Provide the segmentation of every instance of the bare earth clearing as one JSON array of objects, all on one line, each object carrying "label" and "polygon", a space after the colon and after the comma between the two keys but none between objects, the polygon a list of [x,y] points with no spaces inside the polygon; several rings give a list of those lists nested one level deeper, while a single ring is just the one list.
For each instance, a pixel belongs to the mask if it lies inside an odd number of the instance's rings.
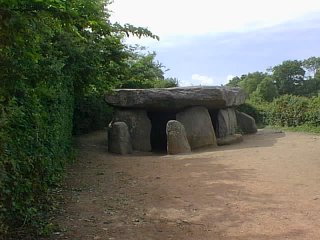
[{"label": "bare earth clearing", "polygon": [[104,144],[104,132],[99,132],[81,137],[79,141],[79,153],[78,160],[69,170],[63,195],[65,199],[64,212],[55,219],[63,231],[54,235],[53,239],[120,239],[127,240],[168,239],[210,239],[214,240],[283,239],[320,239],[320,136],[298,133],[283,133],[272,130],[263,130],[254,135],[245,136],[244,143],[205,150],[186,155],[170,156],[153,154],[120,156],[108,154]]}]

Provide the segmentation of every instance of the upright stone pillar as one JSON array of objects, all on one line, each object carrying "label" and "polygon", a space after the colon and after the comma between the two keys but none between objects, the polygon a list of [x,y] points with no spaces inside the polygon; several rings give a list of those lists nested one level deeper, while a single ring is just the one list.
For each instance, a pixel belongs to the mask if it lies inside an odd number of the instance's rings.
[{"label": "upright stone pillar", "polygon": [[257,131],[257,127],[254,118],[247,114],[242,112],[236,111],[236,115],[238,127],[240,128],[243,133],[247,134],[256,133]]},{"label": "upright stone pillar", "polygon": [[227,136],[232,135],[236,133],[237,124],[237,120],[235,112],[236,111],[232,108],[225,108],[227,109],[223,109],[219,110],[218,117],[218,136],[219,138],[223,138]]},{"label": "upright stone pillar", "polygon": [[128,128],[127,124],[123,122],[115,122],[111,124],[111,125],[108,132],[109,132],[109,151],[113,153],[122,154],[127,154],[132,153],[132,148],[131,139]]},{"label": "upright stone pillar", "polygon": [[192,107],[178,113],[176,116],[177,121],[181,122],[184,127],[186,131],[187,136],[191,149],[194,149],[206,146],[217,146],[217,142],[214,130],[210,116],[208,110],[204,107]]},{"label": "upright stone pillar", "polygon": [[167,153],[169,154],[173,154],[186,153],[191,152],[191,150],[186,134],[184,126],[178,121],[174,120],[169,120],[166,126],[167,142]]},{"label": "upright stone pillar", "polygon": [[151,122],[147,115],[147,112],[144,110],[136,109],[126,110],[118,109],[114,114],[113,122],[121,121],[126,123],[129,129],[129,132],[131,137],[133,150],[140,151],[148,152],[152,150],[151,145],[150,139],[151,129]]}]

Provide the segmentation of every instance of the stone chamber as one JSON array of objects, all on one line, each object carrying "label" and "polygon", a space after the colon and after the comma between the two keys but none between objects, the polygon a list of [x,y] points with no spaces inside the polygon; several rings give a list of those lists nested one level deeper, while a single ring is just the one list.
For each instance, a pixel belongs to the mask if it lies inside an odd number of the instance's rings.
[{"label": "stone chamber", "polygon": [[249,115],[237,111],[236,107],[244,103],[245,99],[245,93],[239,88],[215,87],[195,87],[181,88],[154,89],[119,89],[105,95],[105,99],[107,103],[115,108],[113,120],[110,124],[108,130],[109,134],[108,143],[110,152],[121,154],[128,154],[134,151],[151,152],[166,152],[169,154],[175,154],[186,153],[198,148],[236,143],[242,140],[242,136],[239,132],[244,134],[251,133],[255,133],[257,130],[254,119]]}]

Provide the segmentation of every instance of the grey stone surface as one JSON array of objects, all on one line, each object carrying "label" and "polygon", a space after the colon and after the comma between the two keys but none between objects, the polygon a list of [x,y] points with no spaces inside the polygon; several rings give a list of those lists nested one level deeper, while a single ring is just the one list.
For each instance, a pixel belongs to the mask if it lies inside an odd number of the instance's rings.
[{"label": "grey stone surface", "polygon": [[247,114],[242,112],[236,111],[236,115],[238,127],[240,128],[243,133],[247,134],[256,133],[257,131],[257,127],[254,118]]},{"label": "grey stone surface", "polygon": [[169,120],[166,126],[167,142],[167,153],[169,154],[173,154],[186,153],[191,152],[191,150],[186,134],[184,126],[178,121],[174,120]]},{"label": "grey stone surface", "polygon": [[241,88],[219,87],[203,87],[180,87],[174,88],[152,89],[118,89],[106,94],[105,97],[106,102],[113,106],[123,108],[132,108],[153,109],[180,110],[187,107],[198,106],[203,106],[212,109],[224,108],[243,104],[245,100],[245,93]]},{"label": "grey stone surface", "polygon": [[115,111],[113,119],[114,122],[121,121],[125,122],[127,124],[131,138],[132,142],[133,150],[140,151],[148,152],[151,151],[150,135],[151,133],[151,122],[147,115],[147,112],[144,110],[123,110],[119,109]]},{"label": "grey stone surface", "polygon": [[243,140],[243,136],[240,134],[232,134],[234,135],[229,135],[227,136],[222,138],[218,138],[217,140],[218,146],[229,145],[242,142]]},{"label": "grey stone surface", "polygon": [[113,153],[122,154],[127,154],[132,153],[132,149],[131,140],[128,127],[126,123],[122,122],[113,122],[109,128],[109,151]]},{"label": "grey stone surface", "polygon": [[235,134],[237,127],[237,120],[235,110],[232,108],[226,108],[228,109],[223,109],[219,110],[218,117],[218,137],[221,138],[226,137],[226,136]]},{"label": "grey stone surface", "polygon": [[206,146],[217,146],[216,138],[211,119],[208,110],[204,107],[192,107],[180,112],[176,116],[176,120],[182,123],[186,131],[187,136],[191,149],[194,149]]}]

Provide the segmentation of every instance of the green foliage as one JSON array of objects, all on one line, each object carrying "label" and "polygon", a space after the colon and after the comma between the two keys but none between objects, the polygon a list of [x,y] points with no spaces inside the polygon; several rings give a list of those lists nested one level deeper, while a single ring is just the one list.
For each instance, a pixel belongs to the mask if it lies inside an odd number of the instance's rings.
[{"label": "green foliage", "polygon": [[306,124],[304,124],[299,126],[293,127],[285,127],[281,128],[284,129],[286,131],[299,132],[303,132],[314,133],[319,134],[320,132],[320,128],[318,127],[316,127],[312,125]]},{"label": "green foliage", "polygon": [[292,129],[293,128],[315,132],[320,132],[320,107],[320,57],[311,57],[302,61],[294,60],[285,61],[280,64],[270,68],[267,73],[256,72],[247,74],[240,77],[234,77],[227,85],[229,86],[240,87],[244,89],[248,95],[248,99],[247,103],[239,107],[239,110],[247,113],[255,118],[258,124],[285,127]]},{"label": "green foliage", "polygon": [[130,35],[139,37],[140,39],[143,35],[144,36],[150,37],[157,40],[161,40],[160,39],[156,34],[155,36],[152,32],[145,28],[133,26],[134,25],[128,24],[128,23],[123,26],[117,23],[116,22],[113,26],[114,30],[117,32],[121,32],[125,33],[125,34],[128,38]]},{"label": "green foliage", "polygon": [[242,79],[237,76],[234,77],[230,80],[229,81],[226,85],[232,87],[238,87],[240,86],[240,82],[244,79]]},{"label": "green foliage", "polygon": [[117,88],[127,88],[132,89],[137,88],[174,87],[178,85],[177,79],[173,78],[165,79],[164,74],[165,68],[162,64],[155,60],[156,55],[155,52],[143,54],[145,53],[139,52],[144,48],[134,47],[127,50],[129,55],[125,63],[127,66],[123,72],[122,79],[114,86]]},{"label": "green foliage", "polygon": [[283,95],[275,100],[271,105],[271,110],[268,120],[271,125],[276,125],[280,126],[293,127],[301,125],[307,122],[308,103],[308,99],[304,97],[295,96],[291,95]]},{"label": "green foliage", "polygon": [[320,57],[311,57],[307,59],[302,62],[303,67],[313,76],[314,76],[319,72],[320,66]]},{"label": "green foliage", "polygon": [[251,116],[255,119],[257,125],[264,126],[266,123],[266,119],[268,112],[268,105],[266,104],[258,104],[255,102],[247,101],[246,103],[241,105],[237,107],[237,110],[245,113]]},{"label": "green foliage", "polygon": [[256,72],[252,73],[247,74],[249,75],[244,75],[240,78],[242,78],[241,82],[239,82],[239,86],[245,90],[248,95],[249,95],[254,92],[257,88],[258,86],[267,75],[265,73],[259,72]]},{"label": "green foliage", "polygon": [[49,87],[45,86],[40,86],[34,89],[25,89],[20,98],[12,98],[7,105],[1,105],[2,109],[2,113],[0,123],[0,154],[1,158],[0,165],[0,189],[1,193],[0,198],[0,225],[6,226],[7,231],[13,231],[13,227],[16,229],[23,228],[28,231],[32,232],[36,232],[46,225],[46,220],[45,218],[50,206],[48,196],[49,187],[53,186],[60,179],[66,160],[71,158],[72,154],[71,142],[72,114],[73,103],[69,96],[69,90],[68,86],[62,87],[58,85]]},{"label": "green foliage", "polygon": [[319,70],[320,66],[320,58],[316,57],[311,57],[303,61],[293,60],[289,60],[268,69],[266,73],[258,72],[250,73],[243,75],[240,77],[235,77],[229,81],[228,86],[240,87],[244,89],[246,92],[250,101],[257,103],[271,102],[272,101],[279,96],[287,94],[299,96],[314,97],[319,95],[320,91],[320,74]]},{"label": "green foliage", "polygon": [[282,95],[270,103],[263,103],[251,102],[242,106],[240,106],[240,110],[247,113],[252,116],[256,119],[257,123],[262,123],[266,125],[285,127],[293,128],[294,127],[299,127],[299,129],[303,129],[303,128],[311,130],[311,128],[314,133],[316,128],[319,128],[320,124],[320,97],[316,97],[310,98],[298,96],[290,95]]},{"label": "green foliage", "polygon": [[89,94],[91,95],[84,96],[77,101],[74,107],[73,133],[77,135],[90,132],[90,131],[95,130],[102,129],[107,126],[109,122],[111,122],[112,115],[113,109],[107,105],[100,95]]},{"label": "green foliage", "polygon": [[270,103],[264,102],[249,101],[246,103],[238,107],[238,110],[246,113],[250,115],[255,118],[257,124],[262,127],[267,125],[272,126],[280,127],[286,130],[295,131],[303,131],[316,133],[320,133],[320,97],[315,97],[309,98],[300,96],[288,95],[282,95]]},{"label": "green foliage", "polygon": [[122,43],[122,38],[126,34],[159,38],[146,29],[129,25],[110,24],[106,5],[110,2],[105,0],[76,0],[72,1],[58,0],[10,0],[0,2],[0,135],[0,234],[20,232],[16,229],[23,229],[36,234],[50,232],[51,226],[46,220],[50,202],[47,194],[50,188],[56,184],[61,177],[65,163],[72,157],[72,127],[76,133],[106,126],[112,110],[107,108],[103,102],[103,92],[132,78],[135,73],[145,75],[144,82],[152,81],[152,86],[170,83],[173,81],[164,81],[160,63],[153,65],[154,55],[139,58],[131,67],[132,51]]},{"label": "green foliage", "polygon": [[[108,69],[109,73],[107,72],[100,76],[96,76],[95,81],[90,81],[90,84],[86,84],[82,90],[81,94],[76,94],[75,102],[74,125],[74,133],[77,134],[86,133],[92,130],[100,129],[108,125],[111,120],[112,113],[112,109],[106,105],[103,99],[103,95],[107,89],[111,87],[116,88],[140,89],[149,88],[159,88],[176,87],[178,84],[178,80],[174,78],[165,79],[164,74],[165,68],[162,64],[155,60],[156,55],[154,52],[145,54],[140,51],[145,49],[136,46],[123,48],[127,51],[118,55],[120,57],[121,61],[117,63],[114,59],[112,66],[108,65]],[[98,56],[98,53],[94,53],[92,58]],[[105,76],[109,76],[106,80]]]},{"label": "green foliage", "polygon": [[257,86],[256,90],[253,92],[252,93],[250,97],[253,101],[263,102],[264,101],[270,102],[279,95],[278,90],[273,81],[271,77],[265,77]]},{"label": "green foliage", "polygon": [[163,80],[158,80],[154,81],[153,87],[156,88],[168,88],[177,87],[178,85],[178,79],[176,78],[166,78]]},{"label": "green foliage", "polygon": [[291,61],[285,61],[281,64],[276,66],[272,69],[273,73],[273,77],[277,86],[279,94],[281,95],[286,94],[296,94],[298,95],[300,90],[303,85],[304,75],[305,77],[305,71],[302,66],[302,62],[297,60]]},{"label": "green foliage", "polygon": [[306,114],[307,124],[313,127],[320,127],[320,97],[313,97],[308,100],[308,110]]},{"label": "green foliage", "polygon": [[[1,81],[0,92],[1,111],[0,122],[0,183],[0,220],[1,230],[10,233],[22,228],[33,233],[39,233],[46,224],[46,216],[50,205],[48,195],[49,188],[61,178],[62,171],[66,161],[72,156],[71,138],[73,107],[73,85],[71,77],[64,72],[68,62],[68,57],[62,44],[63,41],[79,38],[66,32],[70,31],[71,16],[66,13],[61,1],[6,1],[0,5],[1,22],[0,63],[0,77]],[[60,18],[70,19],[64,26]]]}]

